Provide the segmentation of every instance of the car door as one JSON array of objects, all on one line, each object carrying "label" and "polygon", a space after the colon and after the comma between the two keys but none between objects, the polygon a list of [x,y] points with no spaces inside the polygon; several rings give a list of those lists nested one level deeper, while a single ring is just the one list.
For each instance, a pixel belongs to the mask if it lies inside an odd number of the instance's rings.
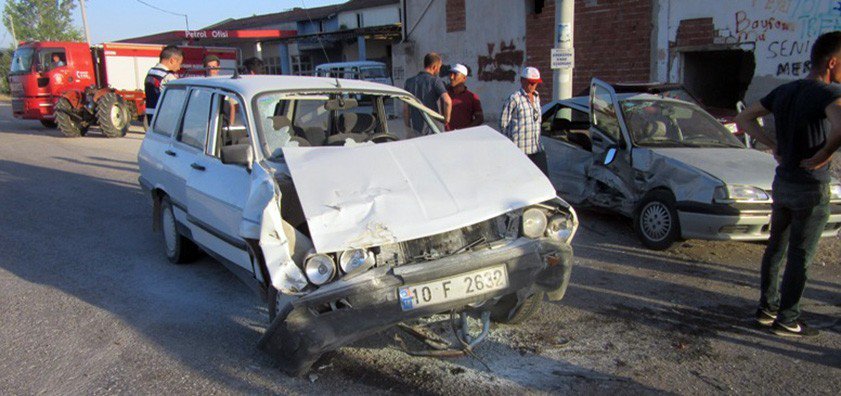
[{"label": "car door", "polygon": [[186,214],[186,205],[184,192],[186,175],[184,169],[180,169],[174,140],[181,121],[187,96],[187,89],[183,87],[170,87],[164,90],[159,106],[159,110],[146,134],[139,153],[139,161],[141,172],[146,182],[153,187],[162,189],[170,198],[175,207],[180,209],[181,215]]},{"label": "car door", "polygon": [[[636,193],[634,185],[635,173],[632,166],[632,146],[629,133],[626,126],[619,99],[615,91],[609,84],[594,78],[591,83],[590,98],[590,110],[589,115],[592,146],[592,165],[588,176],[604,184],[608,189],[595,191],[591,199],[593,203],[601,206],[612,207],[623,206],[627,208],[627,204],[636,200]],[[609,161],[605,161],[610,151],[615,151],[615,155]]]},{"label": "car door", "polygon": [[205,149],[193,159],[187,185],[187,196],[191,222],[197,230],[192,234],[195,240],[229,261],[253,272],[245,241],[240,237],[239,228],[243,218],[242,212],[249,194],[251,182],[249,165],[227,162],[234,157],[241,159],[244,152],[251,150],[251,136],[242,102],[232,94],[218,91],[213,93],[209,116],[206,112],[202,127],[209,132]]},{"label": "car door", "polygon": [[587,170],[592,160],[591,145],[587,131],[589,124],[586,108],[581,109],[574,105],[565,101],[560,101],[549,107],[542,115],[541,134],[541,141],[547,156],[549,178],[555,188],[563,198],[572,203],[580,203],[587,197],[586,178]]},{"label": "car door", "polygon": [[[203,131],[200,125],[202,117],[207,118],[209,113],[212,91],[202,88],[189,88],[186,92],[186,104],[179,120],[177,129],[169,149],[164,152],[170,159],[172,166],[169,172],[173,180],[172,187],[168,194],[175,205],[186,208],[189,213],[189,208],[186,190],[187,181],[191,173],[191,167],[196,158],[204,149],[206,138],[206,119]],[[157,124],[160,117],[156,116],[155,124]]]}]

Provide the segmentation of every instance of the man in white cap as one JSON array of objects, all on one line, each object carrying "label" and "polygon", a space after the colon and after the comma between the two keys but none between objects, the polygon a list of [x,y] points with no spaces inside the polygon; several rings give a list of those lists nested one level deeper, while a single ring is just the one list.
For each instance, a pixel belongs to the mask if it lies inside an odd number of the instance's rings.
[{"label": "man in white cap", "polygon": [[539,71],[533,67],[525,67],[521,72],[521,89],[513,93],[505,102],[502,109],[500,120],[500,129],[503,134],[511,139],[532,161],[544,174],[548,174],[546,155],[540,142],[541,122],[541,106],[537,87],[542,81]]},{"label": "man in white cap", "polygon": [[450,77],[450,83],[447,89],[452,102],[452,107],[450,115],[450,122],[444,127],[448,131],[467,128],[484,124],[483,110],[478,96],[467,88],[465,84],[467,77],[469,73],[467,67],[462,64],[457,64],[452,66],[449,73]]}]

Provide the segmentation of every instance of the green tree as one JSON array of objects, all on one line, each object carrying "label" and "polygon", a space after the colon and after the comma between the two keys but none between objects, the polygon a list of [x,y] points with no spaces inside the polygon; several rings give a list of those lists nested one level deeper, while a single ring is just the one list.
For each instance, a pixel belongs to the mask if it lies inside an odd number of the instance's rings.
[{"label": "green tree", "polygon": [[14,31],[18,41],[82,41],[83,33],[73,25],[72,14],[76,6],[75,0],[7,0],[3,12],[3,24],[11,32],[11,21],[14,21]]},{"label": "green tree", "polygon": [[[83,35],[81,31],[73,25],[72,14],[76,7],[75,0],[7,0],[3,12],[3,23],[8,32],[12,31],[12,22],[17,41],[82,41]],[[0,54],[0,92],[9,93],[8,74],[11,63],[11,50],[3,50]]]}]

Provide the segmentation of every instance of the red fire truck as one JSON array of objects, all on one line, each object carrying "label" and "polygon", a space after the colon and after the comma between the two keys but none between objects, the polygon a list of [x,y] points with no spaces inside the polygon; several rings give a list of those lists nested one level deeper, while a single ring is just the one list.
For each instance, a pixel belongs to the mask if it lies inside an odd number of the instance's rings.
[{"label": "red fire truck", "polygon": [[[16,118],[39,120],[46,127],[58,127],[65,136],[75,137],[85,135],[90,126],[97,125],[106,137],[124,136],[132,120],[144,120],[145,106],[144,81],[147,71],[157,63],[162,45],[107,43],[91,47],[84,43],[66,42],[29,42],[21,44],[14,54],[9,75],[13,113]],[[181,47],[185,54],[180,74],[203,74],[202,61],[206,55],[213,54],[220,58],[221,67],[232,71],[237,65],[237,50],[233,48],[209,47]]]}]

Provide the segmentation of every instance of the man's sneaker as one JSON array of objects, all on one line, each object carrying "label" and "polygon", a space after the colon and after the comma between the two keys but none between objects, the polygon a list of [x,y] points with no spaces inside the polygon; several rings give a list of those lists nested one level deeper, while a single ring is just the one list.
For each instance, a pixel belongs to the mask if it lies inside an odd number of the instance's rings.
[{"label": "man's sneaker", "polygon": [[811,337],[816,336],[820,333],[818,330],[810,328],[802,321],[796,321],[791,324],[783,324],[775,321],[770,329],[772,333],[779,336],[790,337]]},{"label": "man's sneaker", "polygon": [[760,308],[756,313],[756,320],[759,325],[768,327],[773,324],[777,317],[777,313]]}]

